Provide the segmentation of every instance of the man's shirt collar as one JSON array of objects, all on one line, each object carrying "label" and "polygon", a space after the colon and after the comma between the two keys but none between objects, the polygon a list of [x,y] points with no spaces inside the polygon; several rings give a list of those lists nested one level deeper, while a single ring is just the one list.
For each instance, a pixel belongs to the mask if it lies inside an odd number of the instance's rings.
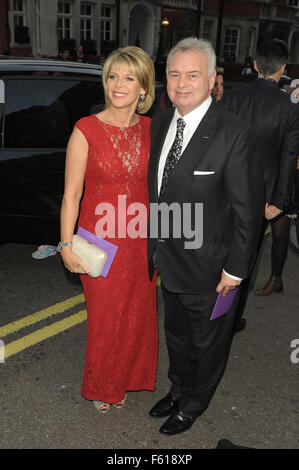
[{"label": "man's shirt collar", "polygon": [[182,118],[186,123],[186,125],[189,129],[191,132],[195,131],[203,117],[206,113],[212,102],[212,98],[210,95],[203,103],[183,117],[178,112],[177,108],[175,108],[175,112],[173,118],[174,121],[176,122],[178,118]]}]

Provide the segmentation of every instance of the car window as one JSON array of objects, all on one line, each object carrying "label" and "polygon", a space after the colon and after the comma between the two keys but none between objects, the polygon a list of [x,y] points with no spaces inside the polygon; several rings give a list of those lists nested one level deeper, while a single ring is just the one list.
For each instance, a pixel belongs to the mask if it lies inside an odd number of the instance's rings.
[{"label": "car window", "polygon": [[6,100],[4,122],[4,147],[39,148],[65,148],[76,121],[82,117],[90,114],[91,107],[104,102],[103,91],[99,79],[81,80],[67,79],[56,79],[39,78],[19,79],[12,78],[7,80],[6,87]]}]

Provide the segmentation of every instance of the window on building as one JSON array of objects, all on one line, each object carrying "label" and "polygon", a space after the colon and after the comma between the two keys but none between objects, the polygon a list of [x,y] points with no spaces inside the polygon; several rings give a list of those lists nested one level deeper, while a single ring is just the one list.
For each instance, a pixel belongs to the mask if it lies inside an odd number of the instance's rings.
[{"label": "window on building", "polygon": [[19,26],[25,26],[26,24],[25,5],[25,1],[23,0],[13,0],[12,4],[13,10],[13,16],[14,26],[15,28]]},{"label": "window on building", "polygon": [[81,2],[80,7],[80,16],[81,14],[80,23],[80,34],[81,42],[84,40],[93,39],[94,32],[94,12],[93,10],[94,6],[92,3],[88,2]]},{"label": "window on building", "polygon": [[249,28],[248,30],[246,48],[246,57],[252,57],[254,52],[253,50],[255,38],[255,29],[253,28]]},{"label": "window on building", "polygon": [[72,34],[72,6],[70,1],[58,1],[58,38],[61,39],[70,39]]},{"label": "window on building", "polygon": [[101,41],[106,40],[108,41],[112,39],[112,8],[113,7],[109,6],[102,5],[101,10]]},{"label": "window on building", "polygon": [[210,41],[212,40],[212,31],[214,23],[212,20],[205,20],[204,23],[203,34],[203,38]]},{"label": "window on building", "polygon": [[269,17],[270,19],[271,13],[271,6],[265,5],[261,7],[261,13],[263,17]]},{"label": "window on building", "polygon": [[299,0],[288,0],[288,6],[291,6],[299,8]]},{"label": "window on building", "polygon": [[226,28],[224,37],[223,54],[224,59],[232,61],[236,61],[238,53],[239,45],[239,29],[237,28]]}]

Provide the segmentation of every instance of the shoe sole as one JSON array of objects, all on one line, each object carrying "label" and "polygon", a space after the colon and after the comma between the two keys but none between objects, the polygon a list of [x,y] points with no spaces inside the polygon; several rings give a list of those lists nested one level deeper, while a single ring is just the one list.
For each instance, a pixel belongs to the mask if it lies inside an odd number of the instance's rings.
[{"label": "shoe sole", "polygon": [[279,293],[283,292],[283,289],[278,289],[280,290],[273,290],[269,293],[266,294],[260,293],[256,291],[255,294],[255,295],[260,296],[262,297],[271,295],[273,293]]}]

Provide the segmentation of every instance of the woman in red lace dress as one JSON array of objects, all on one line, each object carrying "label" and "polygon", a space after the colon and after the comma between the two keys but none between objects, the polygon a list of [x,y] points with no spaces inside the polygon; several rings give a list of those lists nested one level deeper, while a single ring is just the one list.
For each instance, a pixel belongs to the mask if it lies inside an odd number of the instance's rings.
[{"label": "woman in red lace dress", "polygon": [[[107,107],[103,112],[80,119],[76,124],[67,149],[65,183],[65,191],[61,211],[61,242],[71,242],[84,186],[84,195],[80,210],[79,226],[102,237],[104,233],[99,233],[99,227],[105,228],[102,222],[104,216],[100,209],[103,203],[114,210],[115,216],[107,229],[105,238],[118,246],[118,250],[107,278],[92,278],[87,275],[88,267],[72,250],[71,246],[63,246],[61,253],[66,268],[73,272],[80,273],[87,307],[87,342],[82,393],[85,398],[93,401],[96,409],[104,413],[113,405],[118,408],[123,406],[127,391],[154,390],[157,360],[157,323],[155,283],[148,280],[146,251],[147,165],[150,145],[149,118],[142,116],[150,107],[154,98],[154,68],[151,60],[145,52],[136,47],[127,47],[113,52],[106,61],[102,76]],[[144,209],[138,220],[142,222],[134,226],[135,208]],[[132,203],[131,209],[126,216],[126,211]]]}]

